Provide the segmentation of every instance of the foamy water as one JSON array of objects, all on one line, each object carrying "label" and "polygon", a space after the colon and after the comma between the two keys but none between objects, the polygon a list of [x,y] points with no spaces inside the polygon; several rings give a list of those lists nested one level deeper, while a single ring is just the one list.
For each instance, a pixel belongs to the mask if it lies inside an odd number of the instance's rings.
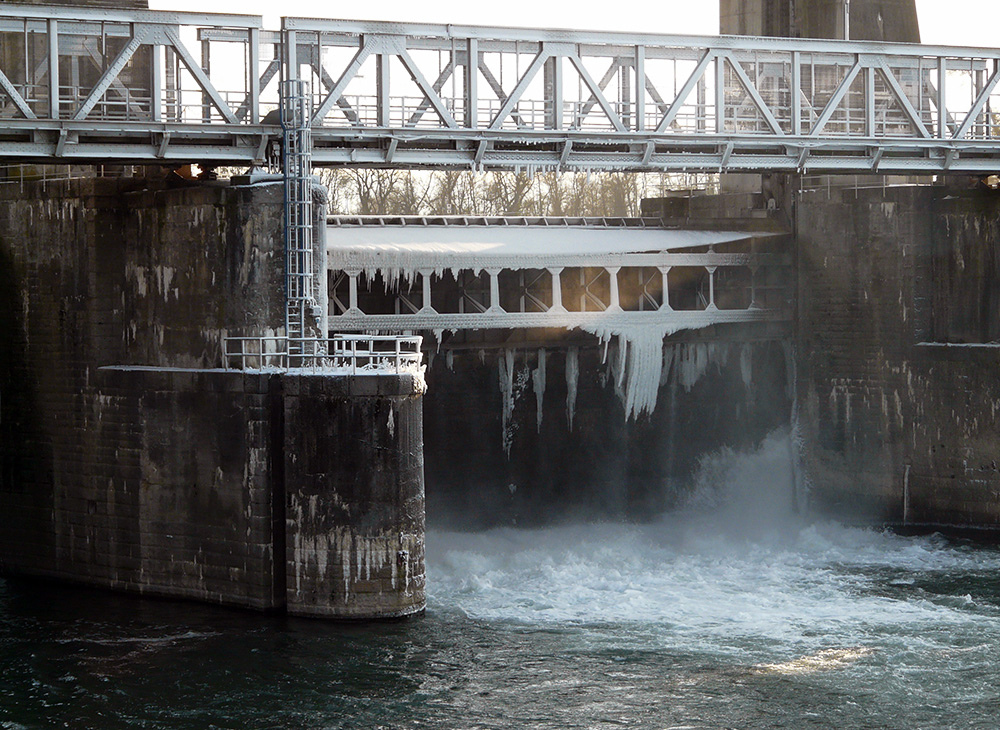
[{"label": "foamy water", "polygon": [[787,433],[777,433],[752,454],[722,453],[704,461],[696,489],[684,509],[643,525],[597,524],[469,533],[430,531],[427,540],[429,607],[427,615],[399,623],[341,624],[263,616],[192,604],[161,603],[99,592],[0,583],[0,728],[78,727],[375,728],[686,728],[701,730],[731,728],[1000,728],[1000,550],[932,537],[913,538],[806,520],[794,513]]},{"label": "foamy water", "polygon": [[[483,533],[432,533],[427,537],[431,612],[459,611],[470,620],[520,627],[521,631],[579,630],[577,646],[680,655],[754,675],[815,677],[828,692],[867,694],[877,687],[878,703],[913,702],[925,708],[919,722],[934,720],[936,726],[987,726],[1000,712],[990,709],[995,693],[985,689],[1000,679],[994,648],[1000,645],[1000,550],[948,542],[940,536],[910,537],[807,520],[793,513],[787,435],[779,432],[753,454],[724,453],[706,461],[689,507],[646,525],[592,524],[536,530],[501,529]],[[940,710],[959,696],[977,709],[964,721]],[[911,707],[872,726],[905,726]],[[870,708],[860,704],[857,718],[870,717]]]}]

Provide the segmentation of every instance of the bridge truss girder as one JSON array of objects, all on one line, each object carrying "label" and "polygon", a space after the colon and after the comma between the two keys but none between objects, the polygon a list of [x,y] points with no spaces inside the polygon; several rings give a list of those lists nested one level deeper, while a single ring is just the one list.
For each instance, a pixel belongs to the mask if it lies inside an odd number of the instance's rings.
[{"label": "bridge truss girder", "polygon": [[309,80],[315,112],[311,123],[315,165],[451,169],[689,171],[789,170],[814,172],[985,173],[998,169],[1000,129],[994,110],[1000,76],[1000,51],[866,42],[730,37],[712,38],[285,18],[281,32],[265,31],[254,16],[0,5],[0,159],[63,162],[91,162],[248,164],[263,161],[268,142],[281,136],[276,124],[260,124],[278,104],[278,79]]},{"label": "bridge truss girder", "polygon": [[[726,324],[790,321],[791,310],[787,276],[791,262],[785,254],[750,251],[728,253],[667,251],[639,253],[551,253],[496,255],[477,261],[455,253],[419,252],[403,267],[390,258],[373,270],[368,253],[330,246],[328,264],[331,274],[329,298],[331,328],[339,332],[364,331],[432,332],[506,329],[621,330],[650,327],[671,331]],[[466,227],[469,242],[489,239],[489,228]],[[627,239],[631,230],[610,228],[607,235]],[[570,225],[559,230],[571,239],[575,229]],[[374,218],[367,225],[385,227],[382,220]],[[418,219],[409,223],[422,228]],[[753,248],[748,237],[744,247]]]}]

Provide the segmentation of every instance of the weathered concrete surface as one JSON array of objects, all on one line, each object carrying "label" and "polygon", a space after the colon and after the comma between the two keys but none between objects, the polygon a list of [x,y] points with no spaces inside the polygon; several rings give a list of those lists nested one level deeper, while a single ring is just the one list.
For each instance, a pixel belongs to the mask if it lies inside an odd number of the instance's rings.
[{"label": "weathered concrete surface", "polygon": [[287,611],[293,614],[350,618],[402,616],[422,611],[425,605],[424,546],[424,486],[421,399],[422,381],[411,376],[336,378],[290,375],[284,379],[285,391],[287,514]]},{"label": "weathered concrete surface", "polygon": [[797,343],[799,366],[798,394],[805,469],[814,506],[848,519],[940,526],[1000,527],[1000,392],[997,300],[1000,295],[1000,199],[995,192],[924,187],[837,191],[804,194],[798,206],[799,304]]},{"label": "weathered concrete surface", "polygon": [[[738,35],[817,38],[844,38],[844,0],[720,0],[720,33]],[[855,40],[874,40],[908,42],[920,42],[915,0],[852,0],[850,4],[850,39]]]},{"label": "weathered concrete surface", "polygon": [[[785,351],[778,333],[759,331],[760,339],[742,340],[723,329],[704,333],[702,342],[672,338],[665,347],[670,361],[661,378],[655,412],[627,422],[613,369],[617,349],[612,343],[606,356],[594,340],[545,349],[511,346],[513,394],[509,419],[504,418],[504,397],[498,384],[506,369],[504,349],[460,350],[435,355],[428,369],[428,393],[423,403],[428,514],[434,523],[464,528],[515,524],[524,526],[571,520],[648,519],[677,504],[688,493],[700,458],[722,447],[751,448],[770,431],[789,422],[791,401]],[[578,375],[567,378],[567,357],[576,357]]]},{"label": "weathered concrete surface", "polygon": [[[411,379],[394,377],[310,378],[320,389],[313,404],[292,376],[287,403],[285,375],[223,371],[223,338],[227,335],[278,333],[284,318],[282,207],[280,184],[232,188],[219,185],[172,184],[152,178],[129,180],[92,179],[0,187],[0,568],[9,573],[54,577],[146,593],[188,597],[259,609],[283,609],[286,599],[285,495],[314,494],[319,483],[351,484],[352,522],[337,521],[329,535],[352,528],[359,539],[377,534],[416,534],[422,546],[422,471],[411,455],[420,448],[419,405]],[[349,424],[332,433],[316,415],[344,408],[343,419],[365,411],[365,404],[375,404],[371,416],[383,424],[383,407],[394,409],[397,440],[407,457],[378,463],[377,474],[338,444]],[[422,608],[422,549],[413,541],[404,569],[414,580],[398,582],[401,597],[384,592],[388,616]],[[354,615],[380,616],[382,604],[373,600],[353,603]],[[393,503],[391,467],[404,467],[400,483],[409,490]],[[358,391],[375,383],[400,389],[390,397]],[[346,389],[346,396],[334,400],[324,395],[324,387]],[[322,523],[305,524],[311,538],[320,539]],[[371,441],[381,454],[396,441]],[[367,511],[364,489],[378,488]]]},{"label": "weathered concrete surface", "polygon": [[8,571],[263,608],[277,605],[271,563],[274,541],[268,428],[275,403],[267,381],[219,371],[134,370],[129,365],[213,369],[222,366],[222,336],[243,327],[281,322],[281,271],[270,262],[280,254],[280,188],[229,190],[207,186],[172,188],[165,183],[91,178],[0,189],[0,254],[2,265],[0,331],[0,559]]}]

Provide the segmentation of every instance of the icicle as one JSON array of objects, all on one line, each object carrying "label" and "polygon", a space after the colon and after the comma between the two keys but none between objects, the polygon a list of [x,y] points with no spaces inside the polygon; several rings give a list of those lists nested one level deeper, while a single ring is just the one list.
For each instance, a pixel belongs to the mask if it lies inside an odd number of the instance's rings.
[{"label": "icicle", "polygon": [[566,403],[568,430],[572,433],[577,396],[579,376],[579,347],[570,347],[566,353],[566,368],[567,398]]},{"label": "icicle", "polygon": [[665,345],[663,348],[660,381],[661,386],[665,385],[669,380],[672,365],[677,353],[677,345]]},{"label": "icicle", "polygon": [[538,350],[538,367],[532,371],[532,383],[536,401],[536,427],[538,432],[540,432],[543,416],[543,407],[544,395],[546,384],[546,351],[543,347]]},{"label": "icicle", "polygon": [[446,365],[449,371],[454,371],[454,354],[453,350],[448,350],[446,354]]},{"label": "icicle", "polygon": [[651,414],[656,405],[663,362],[662,347],[662,337],[644,339],[633,345],[629,367],[627,390],[626,411],[627,417],[632,418],[644,413]]},{"label": "icicle", "polygon": [[660,326],[623,326],[622,327],[585,328],[606,343],[614,335],[618,340],[617,354],[611,366],[617,393],[622,400],[627,420],[654,411],[665,361],[663,350],[663,338],[676,330]]},{"label": "icicle", "polygon": [[615,376],[615,381],[616,389],[621,393],[624,384],[627,367],[628,348],[629,342],[628,338],[619,333],[617,340],[617,350],[615,359],[612,365],[612,370]]},{"label": "icicle", "polygon": [[502,396],[503,407],[502,416],[502,438],[505,454],[509,457],[513,436],[513,431],[511,424],[514,402],[514,351],[508,348],[498,362],[499,376],[499,383]]}]

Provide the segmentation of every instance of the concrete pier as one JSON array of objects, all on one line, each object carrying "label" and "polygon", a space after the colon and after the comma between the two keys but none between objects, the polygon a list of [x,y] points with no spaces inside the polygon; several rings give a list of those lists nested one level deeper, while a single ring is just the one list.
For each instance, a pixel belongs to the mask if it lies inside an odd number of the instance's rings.
[{"label": "concrete pier", "polygon": [[806,475],[815,508],[848,519],[909,525],[1000,528],[1000,462],[997,457],[1000,405],[997,369],[1000,359],[1000,291],[996,265],[1000,243],[1000,197],[994,190],[937,186],[909,186],[889,188],[803,192],[797,207],[800,306],[796,340],[799,357],[798,393]]},{"label": "concrete pier", "polygon": [[403,615],[423,608],[423,485],[420,401],[423,380],[409,375],[333,376],[225,370],[223,352],[225,337],[281,332],[284,314],[281,184],[240,187],[166,180],[91,178],[0,187],[0,514],[0,565],[7,574],[44,576],[150,594],[187,597],[256,609],[362,618]]}]

